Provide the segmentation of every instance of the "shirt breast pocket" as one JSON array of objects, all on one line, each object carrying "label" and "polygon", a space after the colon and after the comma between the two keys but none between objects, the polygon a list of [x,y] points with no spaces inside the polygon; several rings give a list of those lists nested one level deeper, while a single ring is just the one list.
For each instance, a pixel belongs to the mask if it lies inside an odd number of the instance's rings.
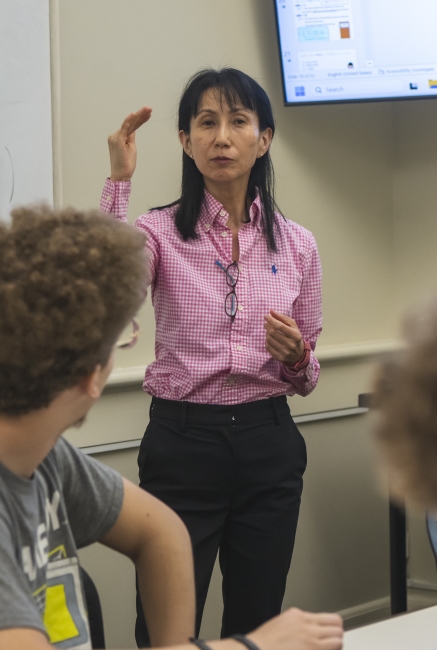
[{"label": "shirt breast pocket", "polygon": [[301,282],[301,278],[298,274],[282,273],[273,265],[271,270],[260,279],[259,292],[257,291],[260,303],[259,307],[266,315],[271,309],[286,316],[293,317],[293,306],[300,293]]}]

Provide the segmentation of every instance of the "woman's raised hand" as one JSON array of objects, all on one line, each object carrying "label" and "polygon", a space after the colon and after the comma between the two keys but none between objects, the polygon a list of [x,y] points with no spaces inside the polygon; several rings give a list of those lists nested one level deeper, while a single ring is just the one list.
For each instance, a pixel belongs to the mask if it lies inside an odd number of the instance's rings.
[{"label": "woman's raised hand", "polygon": [[150,119],[152,111],[150,107],[144,106],[136,112],[129,114],[123,122],[119,130],[109,136],[108,141],[110,156],[111,172],[110,179],[113,181],[129,181],[135,171],[137,152],[135,142],[135,131]]}]

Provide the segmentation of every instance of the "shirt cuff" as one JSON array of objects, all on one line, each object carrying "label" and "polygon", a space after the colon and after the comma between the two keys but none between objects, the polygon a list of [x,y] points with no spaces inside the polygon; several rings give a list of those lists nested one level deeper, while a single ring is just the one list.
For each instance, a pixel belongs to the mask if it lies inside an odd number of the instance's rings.
[{"label": "shirt cuff", "polygon": [[107,213],[114,213],[119,218],[126,219],[127,215],[127,211],[131,189],[131,181],[122,181],[114,182],[107,178],[101,195],[100,206],[101,211]]},{"label": "shirt cuff", "polygon": [[291,382],[295,379],[301,378],[305,377],[308,369],[311,364],[311,359],[309,365],[304,368],[296,372],[292,370],[286,365],[282,363],[281,373],[286,382]]},{"label": "shirt cuff", "polygon": [[285,364],[281,364],[281,373],[282,377],[286,382],[290,383],[294,383],[312,384],[313,382],[315,367],[315,358],[314,353],[312,350],[308,365],[304,368],[296,372],[287,367]]}]

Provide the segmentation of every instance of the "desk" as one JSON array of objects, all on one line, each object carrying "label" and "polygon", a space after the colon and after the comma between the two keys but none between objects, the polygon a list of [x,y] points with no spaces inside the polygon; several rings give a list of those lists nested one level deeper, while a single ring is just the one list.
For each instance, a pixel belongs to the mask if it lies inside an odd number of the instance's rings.
[{"label": "desk", "polygon": [[352,630],[345,633],[344,642],[344,650],[437,650],[437,605],[423,610],[397,616],[384,621]]}]

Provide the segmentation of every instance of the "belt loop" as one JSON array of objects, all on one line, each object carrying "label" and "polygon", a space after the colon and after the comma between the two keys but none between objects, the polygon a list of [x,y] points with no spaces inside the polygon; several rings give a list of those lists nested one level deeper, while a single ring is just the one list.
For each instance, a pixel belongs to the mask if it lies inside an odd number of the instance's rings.
[{"label": "belt loop", "polygon": [[149,409],[149,421],[151,418],[154,406],[154,402],[155,398],[152,395],[152,397]]},{"label": "belt loop", "polygon": [[180,421],[179,423],[181,432],[185,432],[186,428],[187,405],[187,404],[186,400],[181,402],[180,417]]},{"label": "belt loop", "polygon": [[274,417],[276,425],[279,425],[280,423],[280,417],[276,400],[273,396],[272,398],[270,398],[271,403],[274,414]]}]

